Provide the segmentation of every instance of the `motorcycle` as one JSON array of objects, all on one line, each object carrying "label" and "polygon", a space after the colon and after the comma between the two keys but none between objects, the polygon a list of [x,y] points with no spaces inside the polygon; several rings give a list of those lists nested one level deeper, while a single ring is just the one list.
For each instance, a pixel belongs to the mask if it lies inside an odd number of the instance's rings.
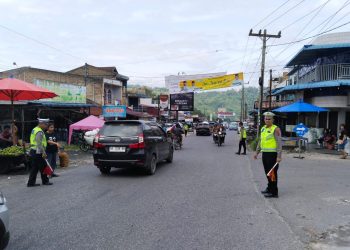
[{"label": "motorcycle", "polygon": [[173,135],[172,139],[175,151],[176,150],[181,150],[182,148],[182,141],[180,137],[175,135]]},{"label": "motorcycle", "polygon": [[256,138],[257,134],[257,129],[251,126],[250,126],[247,131],[247,140],[248,142],[254,140]]},{"label": "motorcycle", "polygon": [[219,147],[223,145],[222,144],[224,143],[225,134],[224,132],[220,130],[218,133],[217,138],[217,143]]},{"label": "motorcycle", "polygon": [[213,137],[214,143],[218,145],[219,146],[220,146],[224,143],[225,133],[225,132],[220,129],[220,131],[215,132],[213,135]]},{"label": "motorcycle", "polygon": [[87,142],[84,137],[84,133],[80,133],[78,137],[78,145],[81,151],[82,150],[83,152],[87,152],[90,148],[91,150],[91,147]]}]

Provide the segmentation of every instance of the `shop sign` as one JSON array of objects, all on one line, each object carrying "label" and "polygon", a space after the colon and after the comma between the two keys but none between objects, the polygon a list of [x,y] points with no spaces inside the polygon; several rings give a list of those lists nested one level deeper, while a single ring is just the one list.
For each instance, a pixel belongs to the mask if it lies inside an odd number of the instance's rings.
[{"label": "shop sign", "polygon": [[171,110],[178,111],[193,111],[194,109],[194,93],[192,92],[190,93],[185,93],[171,94],[170,97],[170,106]]},{"label": "shop sign", "polygon": [[126,106],[124,105],[110,105],[106,106],[103,106],[102,109],[104,118],[105,117],[116,117],[125,118],[126,116]]}]

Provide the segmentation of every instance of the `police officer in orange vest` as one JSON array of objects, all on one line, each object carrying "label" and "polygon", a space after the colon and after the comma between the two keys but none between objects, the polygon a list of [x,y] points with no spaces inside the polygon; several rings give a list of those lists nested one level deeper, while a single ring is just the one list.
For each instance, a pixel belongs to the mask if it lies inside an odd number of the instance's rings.
[{"label": "police officer in orange vest", "polygon": [[271,112],[264,112],[264,118],[265,126],[262,126],[259,140],[254,159],[257,159],[258,154],[262,151],[262,159],[264,167],[265,172],[266,176],[274,166],[277,162],[277,164],[270,176],[267,176],[268,181],[268,185],[266,189],[260,192],[267,198],[278,198],[277,173],[279,165],[278,165],[281,161],[282,148],[281,139],[281,132],[280,128],[273,124],[273,118],[275,115]]}]

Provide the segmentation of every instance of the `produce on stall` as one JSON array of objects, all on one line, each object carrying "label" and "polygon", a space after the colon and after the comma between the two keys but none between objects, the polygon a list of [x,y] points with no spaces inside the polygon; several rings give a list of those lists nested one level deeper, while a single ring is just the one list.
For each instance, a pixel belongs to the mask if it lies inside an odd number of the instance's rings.
[{"label": "produce on stall", "polygon": [[0,174],[4,174],[6,173],[12,168],[18,165],[23,164],[27,164],[28,160],[26,156],[25,152],[22,147],[16,146],[11,146],[0,150],[0,163],[1,161],[0,168]]}]

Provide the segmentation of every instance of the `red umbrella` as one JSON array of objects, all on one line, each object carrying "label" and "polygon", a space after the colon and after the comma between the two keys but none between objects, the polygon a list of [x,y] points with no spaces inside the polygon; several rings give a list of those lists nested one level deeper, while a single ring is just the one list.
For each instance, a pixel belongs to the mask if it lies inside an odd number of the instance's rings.
[{"label": "red umbrella", "polygon": [[36,100],[48,98],[52,98],[57,96],[56,94],[46,89],[42,88],[30,83],[13,78],[5,78],[0,80],[0,100],[7,101],[11,101],[12,119],[14,123],[14,108],[13,103],[14,101],[29,100]]},{"label": "red umbrella", "polygon": [[46,89],[37,86],[33,84],[29,83],[13,78],[5,78],[0,80],[0,100],[11,101],[11,102],[15,101],[28,100],[35,100],[48,98],[52,98],[57,96],[56,94]]}]

